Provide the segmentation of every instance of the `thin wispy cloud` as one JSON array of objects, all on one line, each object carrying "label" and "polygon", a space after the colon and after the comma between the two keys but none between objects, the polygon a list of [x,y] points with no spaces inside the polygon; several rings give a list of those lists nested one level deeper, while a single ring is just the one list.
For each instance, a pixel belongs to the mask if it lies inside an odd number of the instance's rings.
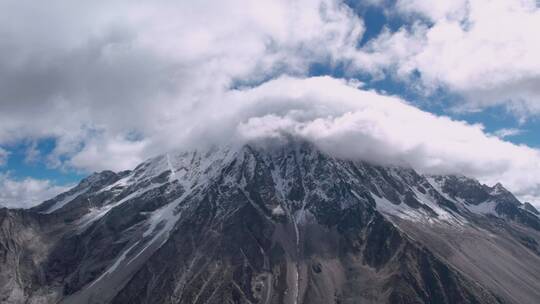
[{"label": "thin wispy cloud", "polygon": [[509,137],[515,136],[523,133],[524,131],[525,130],[514,128],[502,128],[504,129],[500,129],[494,132],[494,135],[498,137],[503,139]]}]

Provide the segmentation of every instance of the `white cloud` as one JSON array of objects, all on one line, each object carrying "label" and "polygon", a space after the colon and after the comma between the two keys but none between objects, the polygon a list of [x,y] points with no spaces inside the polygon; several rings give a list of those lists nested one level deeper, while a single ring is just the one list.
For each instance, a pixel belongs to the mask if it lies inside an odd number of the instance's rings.
[{"label": "white cloud", "polygon": [[0,147],[0,167],[4,166],[6,164],[10,153],[6,150]]},{"label": "white cloud", "polygon": [[[474,125],[419,110],[398,97],[384,95],[357,87],[356,83],[327,77],[304,78],[280,77],[253,88],[225,91],[213,100],[186,113],[169,128],[163,131],[163,136],[136,142],[120,140],[91,143],[69,161],[91,167],[96,161],[108,168],[124,169],[135,165],[151,146],[183,149],[201,145],[251,141],[292,135],[307,139],[329,153],[342,158],[365,160],[377,163],[411,166],[422,172],[431,173],[458,173],[476,177],[490,185],[500,181],[519,196],[530,199],[540,196],[540,151],[528,147],[507,142],[494,135],[487,134],[481,125]],[[61,190],[48,182],[29,179],[17,183],[4,176],[2,183],[4,203],[15,205],[19,199],[26,206],[49,197]],[[228,105],[216,112],[214,106],[218,101]]]},{"label": "white cloud", "polygon": [[0,206],[14,208],[28,208],[36,205],[46,200],[51,198],[60,193],[66,191],[70,187],[58,186],[47,180],[43,180],[30,178],[27,178],[20,180],[13,179],[8,173],[0,173]]},{"label": "white cloud", "polygon": [[515,128],[503,128],[494,132],[493,134],[498,137],[502,139],[509,137],[515,136],[523,133],[523,130]]},{"label": "white cloud", "polygon": [[177,120],[190,120],[188,113],[206,105],[210,99],[217,102],[211,106],[222,106],[217,97],[225,90],[239,81],[245,83],[258,82],[281,73],[304,74],[312,62],[335,62],[346,49],[352,49],[363,32],[363,24],[346,5],[336,0],[290,0],[248,2],[236,0],[218,1],[95,1],[85,4],[74,4],[70,1],[56,0],[37,6],[31,1],[4,1],[0,3],[0,71],[0,144],[48,137],[56,139],[57,147],[47,158],[51,166],[69,166],[89,170],[124,167],[151,155],[161,148],[155,145],[142,149],[147,143],[146,138],[163,143],[171,140],[162,136],[177,125]]},{"label": "white cloud", "polygon": [[460,0],[448,1],[444,0],[440,1],[416,0],[412,0],[406,1],[402,0],[398,0],[396,4],[397,9],[404,13],[414,14],[416,13],[421,14],[433,20],[448,19],[461,20],[467,15],[467,0]]},{"label": "white cloud", "polygon": [[41,153],[38,147],[38,143],[34,140],[33,142],[29,144],[27,148],[26,148],[24,161],[28,164],[35,163],[39,161],[41,157]]},{"label": "white cloud", "polygon": [[91,168],[96,171],[105,170],[111,170],[118,171],[133,168],[144,160],[144,153],[148,143],[144,140],[138,141],[130,141],[123,138],[118,138],[106,139],[100,138],[86,143],[83,149],[76,154],[69,160],[68,164],[74,167]]},{"label": "white cloud", "polygon": [[[32,0],[0,1],[0,97],[0,145],[54,137],[57,146],[51,153],[39,156],[51,166],[91,170],[130,168],[142,160],[165,150],[236,139],[240,141],[289,133],[311,140],[324,149],[339,156],[388,163],[408,164],[427,172],[457,172],[478,177],[487,182],[501,181],[519,195],[540,196],[539,152],[532,148],[512,144],[486,133],[480,125],[473,125],[420,111],[400,99],[364,90],[359,84],[328,78],[303,78],[312,63],[334,65],[353,62],[348,68],[350,73],[363,72],[379,77],[389,76],[406,79],[416,70],[420,71],[423,90],[444,87],[467,98],[466,110],[502,104],[519,113],[539,113],[539,36],[534,34],[538,21],[538,9],[527,2],[492,0],[431,2],[416,0],[413,5],[398,3],[400,14],[423,14],[432,24],[418,20],[410,27],[395,32],[385,31],[361,49],[356,46],[364,31],[363,22],[339,0],[221,1],[94,1],[83,4],[62,0],[47,1],[47,5],[37,6]],[[4,176],[3,187],[12,189],[9,201],[36,201],[22,197],[36,197],[56,187],[46,181],[32,180],[15,181]],[[284,73],[296,77],[278,77]]]},{"label": "white cloud", "polygon": [[[419,71],[425,89],[444,88],[463,97],[466,102],[457,106],[457,110],[471,111],[494,106],[503,106],[522,118],[540,114],[540,55],[540,35],[536,32],[540,25],[540,10],[535,0],[454,0],[432,1],[422,0],[400,1],[396,4],[397,12],[414,18],[415,14],[423,15],[429,22],[416,21],[416,25],[409,30],[403,28],[398,32],[379,36],[374,44],[375,48],[363,50],[359,56],[363,61],[375,62],[379,57],[388,58],[375,67],[396,71],[405,78],[415,71]],[[401,49],[407,52],[394,53]]]},{"label": "white cloud", "polygon": [[[428,173],[458,173],[476,177],[490,185],[499,181],[520,196],[530,195],[540,197],[540,151],[521,145],[516,145],[486,133],[481,125],[474,125],[419,110],[398,97],[385,96],[375,92],[355,88],[342,81],[328,77],[299,79],[285,77],[268,82],[257,88],[229,93],[227,101],[231,109],[217,120],[230,123],[237,129],[236,137],[248,139],[275,138],[288,133],[308,139],[334,155],[347,158],[368,160],[376,163],[406,165]],[[220,133],[220,137],[227,137]]]}]

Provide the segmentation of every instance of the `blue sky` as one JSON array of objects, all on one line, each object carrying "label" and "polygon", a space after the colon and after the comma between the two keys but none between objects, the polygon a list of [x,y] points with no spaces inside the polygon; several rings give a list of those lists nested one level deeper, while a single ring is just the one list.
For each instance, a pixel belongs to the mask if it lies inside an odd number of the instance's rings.
[{"label": "blue sky", "polygon": [[[21,199],[29,204],[75,183],[93,171],[130,169],[144,159],[163,152],[246,135],[237,133],[244,125],[279,118],[281,123],[294,121],[295,130],[305,128],[308,123],[291,114],[303,111],[314,114],[294,98],[286,115],[282,107],[257,106],[243,113],[245,98],[264,104],[265,88],[284,84],[286,75],[291,82],[326,76],[324,84],[335,88],[333,80],[356,81],[357,93],[376,92],[373,103],[386,103],[385,96],[395,96],[402,102],[421,110],[426,122],[432,113],[440,123],[438,134],[417,134],[396,147],[395,161],[417,163],[420,170],[445,172],[452,168],[486,182],[501,180],[523,198],[540,198],[540,176],[533,172],[540,167],[539,107],[540,63],[540,41],[534,30],[540,26],[538,3],[532,0],[383,1],[324,0],[264,1],[252,4],[229,0],[216,5],[207,0],[196,3],[157,2],[147,5],[127,2],[74,4],[63,0],[54,0],[55,4],[35,10],[35,5],[22,1],[12,3],[0,12],[0,27],[9,29],[0,34],[0,67],[0,188],[12,194],[0,198],[5,206]],[[328,113],[318,113],[313,122],[329,117],[345,119],[341,108],[332,109],[332,100],[321,101]],[[379,138],[382,148],[396,145],[396,138]],[[454,158],[447,155],[445,145],[458,149]],[[388,128],[380,121],[368,121],[382,131]],[[432,147],[431,135],[442,139],[440,146]],[[414,150],[424,151],[426,156],[408,155]],[[359,139],[367,130],[353,130]],[[489,142],[494,147],[488,150],[481,141]],[[254,117],[244,117],[249,111]]]},{"label": "blue sky", "polygon": [[[372,89],[403,97],[425,111],[447,116],[473,124],[482,124],[487,132],[492,133],[502,129],[515,129],[521,131],[517,134],[505,137],[507,140],[517,144],[522,144],[537,148],[540,147],[540,123],[535,115],[522,121],[503,107],[499,106],[472,112],[456,112],[451,109],[451,105],[462,98],[442,89],[435,95],[427,96],[410,87],[408,83],[397,81],[389,77],[379,80],[375,80],[369,75],[359,74],[352,76],[366,83],[365,88]],[[365,32],[358,45],[363,45],[376,38],[385,27],[392,31],[396,31],[403,27],[409,27],[417,20],[404,18],[397,16],[387,16],[386,6],[365,5],[352,1],[346,1],[365,22]],[[351,77],[351,75],[344,75],[342,67],[333,68],[326,64],[315,64],[311,71],[311,75],[331,75],[337,77]],[[387,3],[395,3],[395,1],[387,1]]]},{"label": "blue sky", "polygon": [[88,174],[88,172],[74,170],[69,168],[65,169],[60,168],[47,164],[46,160],[43,159],[43,155],[48,155],[53,151],[55,144],[55,139],[44,139],[36,141],[36,149],[41,155],[37,160],[28,160],[27,155],[28,149],[31,149],[32,144],[28,143],[18,143],[9,147],[10,154],[6,164],[1,171],[8,172],[16,179],[23,179],[27,177],[50,180],[59,185],[69,185],[75,183]]}]

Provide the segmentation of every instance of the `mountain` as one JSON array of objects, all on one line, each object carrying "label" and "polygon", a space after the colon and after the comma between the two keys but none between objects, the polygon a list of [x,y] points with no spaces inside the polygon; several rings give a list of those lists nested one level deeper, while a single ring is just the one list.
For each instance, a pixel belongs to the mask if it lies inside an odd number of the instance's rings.
[{"label": "mountain", "polygon": [[292,140],[280,145],[251,144],[236,148],[224,147],[163,155],[147,160],[131,171],[95,173],[70,190],[29,210],[0,209],[0,303],[292,303],[537,303],[540,298],[540,219],[538,211],[529,203],[523,204],[501,185],[487,186],[467,177],[422,175],[409,168],[382,166],[334,158],[306,142]]}]

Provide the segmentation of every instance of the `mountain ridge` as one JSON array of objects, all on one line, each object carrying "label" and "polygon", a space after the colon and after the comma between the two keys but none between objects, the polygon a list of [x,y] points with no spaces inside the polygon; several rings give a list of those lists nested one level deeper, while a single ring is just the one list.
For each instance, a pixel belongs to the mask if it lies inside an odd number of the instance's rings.
[{"label": "mountain ridge", "polygon": [[[28,255],[29,265],[14,261],[0,275],[2,280],[0,294],[7,303],[46,303],[52,300],[64,303],[221,303],[227,300],[233,303],[440,303],[526,303],[538,297],[538,273],[530,270],[540,269],[540,219],[532,206],[522,204],[500,184],[488,187],[466,177],[422,175],[409,168],[379,166],[333,158],[307,142],[293,142],[272,148],[250,145],[234,148],[226,147],[158,156],[144,162],[131,171],[116,172],[106,171],[91,175],[74,188],[28,211],[3,209],[0,222],[4,232],[0,240],[6,249],[6,259],[13,251]],[[516,284],[516,279],[508,274],[507,267],[523,272],[521,287],[506,287],[492,280],[491,265],[497,261],[480,262],[470,249],[455,246],[458,235],[469,237],[481,247],[491,245],[500,249],[500,257],[514,254],[524,258],[523,262],[513,260],[493,271],[510,277],[500,281]],[[42,246],[35,250],[26,238],[16,241],[14,230],[23,231]],[[18,273],[23,268],[30,280],[9,280],[9,274]],[[488,242],[481,239],[492,235]],[[440,248],[451,248],[451,253]],[[32,252],[42,256],[39,260]]]}]

